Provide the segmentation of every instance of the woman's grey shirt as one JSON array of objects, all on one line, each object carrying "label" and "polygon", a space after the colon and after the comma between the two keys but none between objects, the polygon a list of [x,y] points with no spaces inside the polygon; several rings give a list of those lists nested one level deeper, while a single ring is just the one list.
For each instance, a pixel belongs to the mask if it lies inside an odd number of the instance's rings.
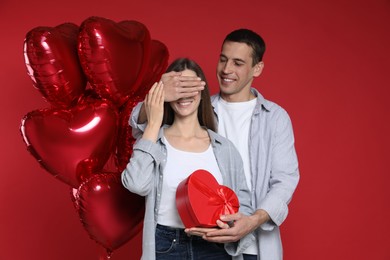
[{"label": "woman's grey shirt", "polygon": [[[146,205],[144,221],[143,238],[142,259],[149,260],[155,259],[155,230],[157,222],[157,214],[159,209],[162,189],[162,183],[164,176],[164,169],[166,164],[167,154],[166,145],[162,137],[163,133],[163,128],[161,128],[156,143],[140,138],[141,131],[132,133],[138,136],[137,142],[134,144],[132,156],[126,168],[122,174],[122,183],[129,191],[146,197]],[[246,183],[242,160],[239,153],[232,143],[227,139],[210,130],[207,130],[210,138],[213,151],[223,178],[223,185],[227,186],[234,190],[238,197],[240,202],[240,212],[246,215],[250,215],[254,211],[251,207],[251,195]],[[237,255],[247,248],[250,243],[254,238],[253,234],[249,234],[245,239],[241,239],[239,243],[229,243],[225,245],[226,250],[233,255]]]}]

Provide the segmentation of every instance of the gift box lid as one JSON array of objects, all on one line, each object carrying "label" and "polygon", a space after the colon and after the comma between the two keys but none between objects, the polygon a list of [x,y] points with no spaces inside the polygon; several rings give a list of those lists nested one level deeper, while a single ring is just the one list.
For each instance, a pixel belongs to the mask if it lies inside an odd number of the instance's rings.
[{"label": "gift box lid", "polygon": [[228,187],[219,184],[211,173],[202,169],[200,169],[195,171],[187,178],[182,181],[178,186],[176,193],[176,205],[181,219],[185,227],[217,227],[216,221],[224,214],[233,214],[239,211],[239,201],[234,191]]}]

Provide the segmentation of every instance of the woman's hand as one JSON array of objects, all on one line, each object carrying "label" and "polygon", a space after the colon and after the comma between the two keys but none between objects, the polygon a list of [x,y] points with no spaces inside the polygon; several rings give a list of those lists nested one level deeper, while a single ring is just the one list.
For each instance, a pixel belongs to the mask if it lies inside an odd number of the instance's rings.
[{"label": "woman's hand", "polygon": [[163,85],[162,81],[154,84],[149,91],[149,93],[145,96],[144,105],[148,123],[146,127],[142,138],[156,142],[158,135],[158,133],[162,123],[164,110],[164,94]]}]

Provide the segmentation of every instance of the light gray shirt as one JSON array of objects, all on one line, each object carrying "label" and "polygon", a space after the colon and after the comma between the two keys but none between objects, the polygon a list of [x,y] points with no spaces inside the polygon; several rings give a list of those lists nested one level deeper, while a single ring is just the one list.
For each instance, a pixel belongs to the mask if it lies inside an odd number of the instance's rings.
[{"label": "light gray shirt", "polygon": [[[155,259],[155,230],[157,222],[157,215],[160,205],[164,168],[166,164],[167,152],[166,145],[162,137],[163,129],[160,130],[158,139],[156,143],[141,138],[141,132],[136,131],[137,126],[133,120],[134,112],[138,115],[140,106],[137,106],[133,111],[130,122],[133,127],[138,138],[133,148],[132,156],[126,168],[122,173],[122,182],[124,186],[132,192],[146,197],[143,237],[142,259],[149,260]],[[210,130],[207,130],[211,140],[211,145],[223,178],[223,184],[234,190],[238,197],[240,202],[240,212],[247,215],[253,214],[253,210],[250,204],[251,197],[250,192],[247,187],[241,158],[237,150],[229,140],[217,134]],[[230,243],[225,245],[227,252],[234,255],[238,254],[248,247],[254,236],[251,233],[238,243]],[[137,130],[144,129],[144,125]]]},{"label": "light gray shirt", "polygon": [[[283,259],[283,253],[279,227],[287,217],[288,213],[288,205],[293,195],[299,180],[299,176],[298,161],[294,145],[294,137],[292,125],[288,114],[283,108],[276,104],[265,99],[256,89],[252,88],[251,91],[256,96],[257,102],[251,118],[251,124],[249,132],[249,147],[250,165],[252,188],[252,205],[254,209],[263,209],[270,215],[271,221],[260,226],[255,232],[258,241],[258,259],[263,260],[279,260]],[[217,104],[219,95],[213,95],[211,100],[218,118]],[[242,259],[241,255],[240,257],[234,259]]]}]

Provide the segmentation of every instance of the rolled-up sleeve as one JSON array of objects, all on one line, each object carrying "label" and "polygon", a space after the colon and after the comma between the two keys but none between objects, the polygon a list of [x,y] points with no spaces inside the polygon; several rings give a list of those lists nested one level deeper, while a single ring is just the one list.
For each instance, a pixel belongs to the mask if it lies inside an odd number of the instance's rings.
[{"label": "rolled-up sleeve", "polygon": [[161,150],[159,145],[153,142],[140,138],[135,144],[133,148],[133,152],[128,164],[122,173],[121,177],[123,186],[132,192],[142,196],[145,196],[150,193],[153,188],[153,183],[154,176],[158,170],[161,161],[164,160],[165,156]]},{"label": "rolled-up sleeve", "polygon": [[144,102],[139,102],[133,109],[132,111],[128,122],[132,129],[132,134],[135,139],[141,138],[142,135],[145,129],[147,124],[146,123],[142,124],[139,124],[138,121],[139,116],[143,103]]},{"label": "rolled-up sleeve", "polygon": [[288,206],[299,180],[298,161],[294,146],[294,139],[293,130],[290,118],[285,110],[281,109],[276,119],[275,132],[273,137],[273,141],[271,149],[271,161],[272,163],[270,173],[269,189],[264,199],[261,200],[259,207],[267,212],[272,220],[262,225],[261,228],[265,230],[272,230],[275,225],[280,226],[288,215]]}]

